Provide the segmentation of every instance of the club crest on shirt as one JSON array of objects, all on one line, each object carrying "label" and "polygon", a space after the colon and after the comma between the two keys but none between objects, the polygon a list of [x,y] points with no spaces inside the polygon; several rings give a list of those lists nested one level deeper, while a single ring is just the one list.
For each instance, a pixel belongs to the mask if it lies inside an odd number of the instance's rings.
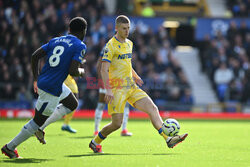
[{"label": "club crest on shirt", "polygon": [[81,55],[83,58],[86,52],[86,50],[84,48],[81,52]]}]

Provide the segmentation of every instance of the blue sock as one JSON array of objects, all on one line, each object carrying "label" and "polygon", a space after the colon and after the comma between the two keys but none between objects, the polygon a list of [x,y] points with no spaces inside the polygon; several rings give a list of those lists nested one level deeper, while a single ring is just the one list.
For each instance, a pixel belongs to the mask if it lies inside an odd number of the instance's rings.
[{"label": "blue sock", "polygon": [[158,130],[158,131],[160,135],[163,131],[162,128],[161,128]]}]

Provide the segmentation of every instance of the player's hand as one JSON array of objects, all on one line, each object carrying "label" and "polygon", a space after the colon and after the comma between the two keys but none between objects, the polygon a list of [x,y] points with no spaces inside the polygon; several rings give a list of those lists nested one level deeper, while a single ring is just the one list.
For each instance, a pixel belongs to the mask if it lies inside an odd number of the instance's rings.
[{"label": "player's hand", "polygon": [[86,63],[86,59],[83,59],[82,62],[82,64],[85,64]]},{"label": "player's hand", "polygon": [[114,96],[111,89],[107,89],[107,93],[105,94],[105,98],[104,99],[107,104],[110,103],[111,104],[114,98]]},{"label": "player's hand", "polygon": [[84,68],[78,68],[80,78],[81,76],[82,78],[85,74],[85,72]]},{"label": "player's hand", "polygon": [[143,80],[139,77],[137,78],[135,78],[136,85],[137,83],[139,86],[143,86],[141,85],[144,84]]},{"label": "player's hand", "polygon": [[34,81],[33,84],[35,94],[36,93],[38,93],[37,81]]}]

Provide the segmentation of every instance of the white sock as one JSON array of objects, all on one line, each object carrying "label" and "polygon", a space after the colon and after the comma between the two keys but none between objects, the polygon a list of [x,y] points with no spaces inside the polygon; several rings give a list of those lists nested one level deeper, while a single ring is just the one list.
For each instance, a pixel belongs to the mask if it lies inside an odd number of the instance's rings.
[{"label": "white sock", "polygon": [[44,128],[46,127],[50,124],[54,122],[55,122],[60,119],[65,115],[71,113],[69,112],[73,112],[71,110],[61,104],[59,104],[55,110],[49,117],[45,122],[40,128],[42,130],[46,129]]},{"label": "white sock", "polygon": [[12,151],[16,150],[14,149],[23,142],[27,140],[30,137],[38,130],[39,126],[35,123],[33,119],[31,120],[26,124],[24,126],[17,136],[10,142],[7,145],[8,149],[12,150]]},{"label": "white sock", "polygon": [[99,131],[99,126],[102,119],[103,112],[105,105],[104,103],[98,102],[97,107],[95,111],[95,131]]},{"label": "white sock", "polygon": [[97,143],[96,143],[93,138],[92,141],[95,145],[101,145]]},{"label": "white sock", "polygon": [[124,111],[123,121],[122,126],[122,130],[125,130],[127,128],[127,124],[129,116],[129,105],[130,104],[126,103]]},{"label": "white sock", "polygon": [[166,140],[167,143],[173,138],[168,136],[168,138]]}]

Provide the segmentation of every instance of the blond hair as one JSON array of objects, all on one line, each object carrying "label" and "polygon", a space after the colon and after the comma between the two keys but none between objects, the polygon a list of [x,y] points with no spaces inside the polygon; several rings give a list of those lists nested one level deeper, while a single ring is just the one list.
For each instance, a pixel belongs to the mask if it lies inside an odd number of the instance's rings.
[{"label": "blond hair", "polygon": [[124,15],[120,15],[116,18],[115,23],[117,25],[123,23],[130,23],[130,21],[128,17]]}]

